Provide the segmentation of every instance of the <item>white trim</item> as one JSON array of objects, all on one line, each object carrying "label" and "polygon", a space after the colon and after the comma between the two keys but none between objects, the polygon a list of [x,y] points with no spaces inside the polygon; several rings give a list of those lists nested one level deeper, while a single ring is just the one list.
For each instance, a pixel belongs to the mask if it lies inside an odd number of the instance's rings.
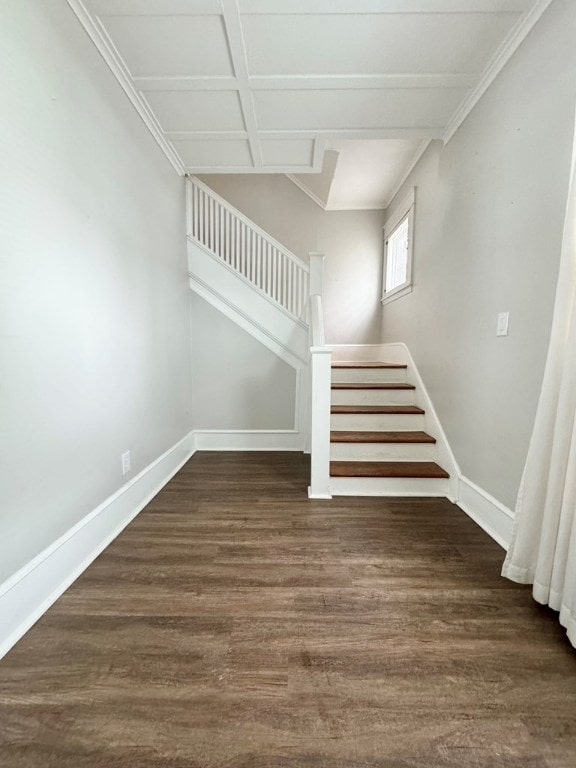
[{"label": "white trim", "polygon": [[309,189],[298,179],[292,174],[286,172],[285,176],[323,210],[326,211],[327,209],[326,204],[316,195]]},{"label": "white trim", "polygon": [[96,558],[120,533],[190,458],[195,451],[193,433],[189,433],[149,465],[22,568],[0,585],[0,659],[16,643]]},{"label": "white trim", "polygon": [[399,179],[388,199],[385,206],[386,210],[390,206],[419,161],[432,142],[432,139],[424,139],[420,144],[406,168]]},{"label": "white trim", "polygon": [[[415,187],[412,187],[409,192],[395,209],[384,226],[383,266],[382,275],[382,293],[381,302],[383,306],[393,300],[398,299],[412,291],[412,275],[414,228]],[[407,238],[406,278],[404,282],[386,291],[386,281],[388,257],[388,241],[406,218],[408,227]]]},{"label": "white trim", "polygon": [[483,489],[464,476],[460,474],[458,488],[458,498],[457,505],[476,523],[503,548],[507,550],[511,542],[514,513],[507,507]]},{"label": "white trim", "polygon": [[324,155],[326,148],[326,140],[320,137],[316,137],[313,142],[312,165],[314,172],[319,173],[322,171],[324,159]]},{"label": "white trim", "polygon": [[196,276],[189,273],[189,287],[198,295],[265,346],[288,364],[295,368],[306,366],[306,362],[287,347],[263,326],[258,323],[233,304],[212,289],[212,287]]},{"label": "white trim", "polygon": [[[187,235],[187,240],[200,249],[220,265],[224,267],[235,276],[265,299],[276,309],[284,314],[291,320],[304,329],[309,328],[303,320],[292,313],[244,275],[222,259],[192,235]],[[188,275],[193,278],[198,279],[191,271]],[[308,266],[306,265],[305,271],[308,272]]]},{"label": "white trim", "polygon": [[96,23],[81,0],[67,0],[68,4],[91,39],[106,63],[158,144],[178,174],[184,176],[185,169],[181,159],[171,144],[166,138],[154,114],[144,99],[138,92],[134,85],[129,71],[115,47],[101,25]]},{"label": "white trim", "polygon": [[[363,359],[375,359],[395,363],[402,363],[407,364],[407,382],[415,385],[416,404],[425,411],[425,430],[434,436],[436,440],[438,463],[449,473],[450,477],[446,482],[447,491],[444,495],[454,502],[458,497],[458,480],[461,474],[460,468],[449,443],[428,391],[407,345],[402,342],[393,342],[375,345],[377,357],[368,357]],[[352,359],[362,359],[362,352],[358,351]],[[341,356],[335,359],[343,359]]]},{"label": "white trim", "polygon": [[475,88],[458,108],[449,121],[443,136],[443,140],[445,144],[449,142],[478,102],[491,85],[522,43],[553,0],[538,0],[532,8],[524,14],[505,39],[492,58]]},{"label": "white trim", "polygon": [[383,297],[380,301],[383,306],[392,302],[412,292],[413,287],[411,282],[407,282],[390,291],[386,292]]},{"label": "white trim", "polygon": [[229,52],[237,85],[239,98],[243,115],[244,124],[248,134],[248,138],[253,164],[256,169],[261,169],[263,165],[263,158],[260,137],[258,132],[256,112],[253,95],[250,88],[247,56],[243,30],[238,4],[238,0],[221,0],[222,14],[228,42]]},{"label": "white trim", "polygon": [[196,450],[209,451],[304,451],[304,436],[300,431],[294,430],[194,430]]},{"label": "white trim", "polygon": [[414,206],[415,204],[415,187],[411,187],[407,193],[397,204],[392,212],[388,217],[383,228],[385,237],[388,237]]}]

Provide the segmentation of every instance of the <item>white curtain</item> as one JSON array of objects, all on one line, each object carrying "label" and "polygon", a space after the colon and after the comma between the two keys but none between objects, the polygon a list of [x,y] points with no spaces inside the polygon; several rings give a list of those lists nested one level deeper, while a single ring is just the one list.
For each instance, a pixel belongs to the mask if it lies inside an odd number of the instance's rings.
[{"label": "white curtain", "polygon": [[533,584],[533,595],[536,600],[560,612],[560,622],[566,629],[571,643],[576,647],[576,140],[575,136],[561,258],[550,344],[538,410],[517,502],[513,539],[501,573],[513,581]]}]

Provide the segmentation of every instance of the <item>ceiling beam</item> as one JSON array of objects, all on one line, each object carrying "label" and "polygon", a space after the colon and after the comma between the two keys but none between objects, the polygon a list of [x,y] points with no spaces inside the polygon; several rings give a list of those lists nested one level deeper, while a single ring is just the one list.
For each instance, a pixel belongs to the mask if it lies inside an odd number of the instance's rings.
[{"label": "ceiling beam", "polygon": [[238,87],[238,92],[249,142],[253,163],[256,168],[262,167],[263,163],[262,152],[258,133],[255,107],[250,85],[246,49],[237,0],[221,0],[224,20],[232,64]]}]

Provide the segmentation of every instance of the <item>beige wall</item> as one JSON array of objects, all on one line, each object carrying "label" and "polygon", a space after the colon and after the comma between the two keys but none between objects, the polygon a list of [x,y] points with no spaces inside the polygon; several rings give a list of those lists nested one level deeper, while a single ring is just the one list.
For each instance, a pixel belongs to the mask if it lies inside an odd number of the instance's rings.
[{"label": "beige wall", "polygon": [[[565,207],[576,96],[576,2],[556,0],[448,145],[432,144],[396,198],[398,202],[412,185],[417,187],[414,244],[414,292],[383,308],[382,341],[405,341],[413,353],[464,474],[509,507],[514,506],[535,414],[549,337]],[[496,338],[497,313],[510,311],[510,336]]]},{"label": "beige wall", "polygon": [[296,373],[294,369],[203,299],[192,293],[192,311],[193,325],[192,336],[194,429],[241,430],[290,430],[294,428],[295,415]]},{"label": "beige wall", "polygon": [[383,211],[324,211],[289,179],[282,175],[213,175],[200,177],[202,181],[298,256],[306,260],[310,251],[320,251],[326,253],[325,308],[327,339],[329,343],[377,343],[379,338],[381,310],[379,302],[381,274]]},{"label": "beige wall", "polygon": [[[4,65],[1,70],[0,169],[0,425],[0,582],[25,564],[190,431],[191,420],[188,281],[185,249],[184,182],[169,164],[65,0],[9,0],[1,5],[0,44]],[[122,477],[121,453],[131,450],[132,472]]]}]

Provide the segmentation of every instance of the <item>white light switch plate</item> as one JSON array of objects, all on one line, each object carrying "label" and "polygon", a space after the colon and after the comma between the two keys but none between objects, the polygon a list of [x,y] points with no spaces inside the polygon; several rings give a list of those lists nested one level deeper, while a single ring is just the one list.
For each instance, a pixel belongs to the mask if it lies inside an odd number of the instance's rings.
[{"label": "white light switch plate", "polygon": [[122,474],[125,475],[130,471],[131,467],[131,460],[130,451],[126,451],[128,452],[123,453],[121,457],[122,465]]},{"label": "white light switch plate", "polygon": [[497,321],[497,336],[508,336],[509,314],[510,313],[506,312],[504,313],[499,313]]}]

